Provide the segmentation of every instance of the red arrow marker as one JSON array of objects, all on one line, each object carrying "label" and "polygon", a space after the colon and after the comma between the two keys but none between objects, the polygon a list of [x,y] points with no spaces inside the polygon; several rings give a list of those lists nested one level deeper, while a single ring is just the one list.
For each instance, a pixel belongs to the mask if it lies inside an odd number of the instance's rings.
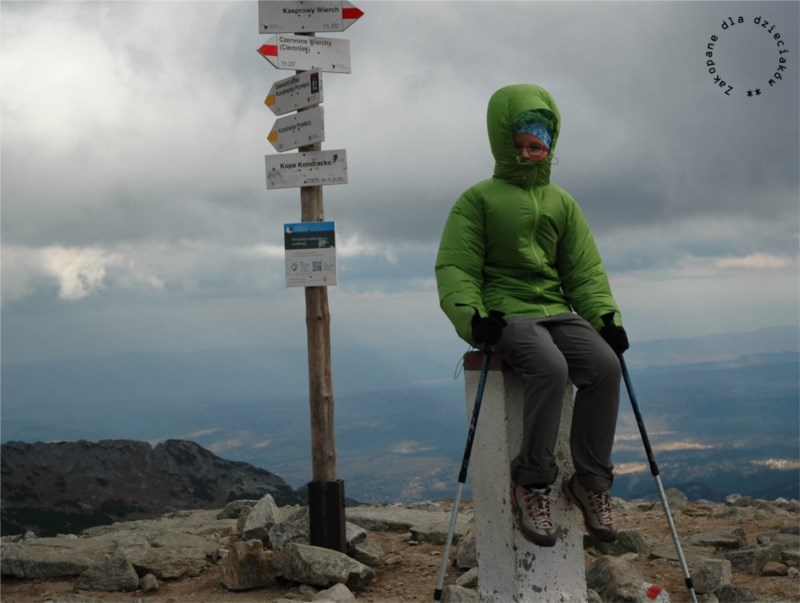
[{"label": "red arrow marker", "polygon": [[342,20],[356,20],[363,16],[365,13],[356,7],[352,7],[350,8],[343,8],[342,13]]},{"label": "red arrow marker", "polygon": [[264,44],[257,50],[261,55],[265,57],[278,57],[278,46],[270,44]]}]

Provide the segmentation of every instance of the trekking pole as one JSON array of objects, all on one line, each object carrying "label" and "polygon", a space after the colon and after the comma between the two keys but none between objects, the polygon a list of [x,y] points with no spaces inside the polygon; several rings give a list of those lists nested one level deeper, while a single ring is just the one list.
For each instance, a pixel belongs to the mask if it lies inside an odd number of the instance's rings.
[{"label": "trekking pole", "polygon": [[488,375],[490,362],[493,352],[490,348],[484,350],[484,356],[475,400],[460,471],[458,478],[458,485],[452,509],[448,532],[434,594],[434,601],[441,601],[443,585],[451,546],[456,526],[458,510],[467,473],[470,457],[484,390]]},{"label": "trekking pole", "polygon": [[[697,603],[692,579],[687,565],[662,483],[660,478],[659,471],[645,427],[627,367],[621,352],[618,356],[624,380],[633,412],[635,416],[652,474],[654,478],[678,556],[687,589],[689,590],[692,602]],[[602,317],[606,325],[613,324],[613,314]]]}]

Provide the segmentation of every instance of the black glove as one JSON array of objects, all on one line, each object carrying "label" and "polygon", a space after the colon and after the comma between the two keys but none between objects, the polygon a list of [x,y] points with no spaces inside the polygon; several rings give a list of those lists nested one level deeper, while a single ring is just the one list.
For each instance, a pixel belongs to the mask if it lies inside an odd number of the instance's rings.
[{"label": "black glove", "polygon": [[507,322],[503,319],[504,313],[494,310],[490,311],[488,316],[482,318],[476,309],[471,322],[472,330],[472,337],[474,342],[491,346],[497,343],[501,339],[503,327],[507,326]]},{"label": "black glove", "polygon": [[630,347],[625,329],[621,326],[615,325],[613,320],[614,312],[602,316],[604,326],[600,329],[599,333],[614,351],[616,354],[620,355]]}]

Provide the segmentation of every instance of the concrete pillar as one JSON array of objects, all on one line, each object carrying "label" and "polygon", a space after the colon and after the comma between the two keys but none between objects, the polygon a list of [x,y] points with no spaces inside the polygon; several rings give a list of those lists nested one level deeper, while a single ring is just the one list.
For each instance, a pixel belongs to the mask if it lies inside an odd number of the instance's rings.
[{"label": "concrete pillar", "polygon": [[[517,530],[510,503],[510,462],[518,453],[522,435],[522,416],[523,392],[521,380],[494,356],[486,384],[471,455],[470,468],[476,530],[480,601],[501,603],[518,602],[550,603],[555,602],[584,602],[587,598],[583,544],[583,527],[581,513],[566,500],[561,490],[562,483],[574,472],[568,444],[573,402],[572,387],[566,387],[563,411],[556,452],[559,475],[552,494],[557,498],[551,512],[558,540],[554,547],[540,547],[527,541]],[[464,357],[466,393],[468,418],[471,418],[482,362],[482,353],[469,351]]]}]

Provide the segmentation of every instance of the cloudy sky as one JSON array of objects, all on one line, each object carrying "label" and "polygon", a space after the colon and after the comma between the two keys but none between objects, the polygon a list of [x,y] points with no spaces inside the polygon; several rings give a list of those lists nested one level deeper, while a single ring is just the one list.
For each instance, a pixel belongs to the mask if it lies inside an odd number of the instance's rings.
[{"label": "cloudy sky", "polygon": [[[550,90],[564,118],[553,179],[578,199],[592,225],[632,342],[798,324],[798,68],[798,2],[360,2],[366,15],[345,32],[329,36],[350,39],[352,74],[324,74],[326,149],[347,148],[349,184],[324,188],[325,217],[336,222],[339,285],[329,289],[334,353],[337,345],[418,346],[456,357],[465,350],[439,308],[432,274],[438,239],[449,208],[463,190],[492,173],[485,128],[486,102],[494,90],[507,84],[533,82]],[[282,224],[300,221],[299,189],[265,190],[264,155],[275,153],[266,138],[276,118],[262,103],[272,83],[293,73],[275,69],[255,51],[268,37],[258,33],[257,2],[4,2],[1,6],[2,361],[6,363],[101,356],[130,351],[185,351],[290,341],[305,345],[303,292],[285,287]]]}]

